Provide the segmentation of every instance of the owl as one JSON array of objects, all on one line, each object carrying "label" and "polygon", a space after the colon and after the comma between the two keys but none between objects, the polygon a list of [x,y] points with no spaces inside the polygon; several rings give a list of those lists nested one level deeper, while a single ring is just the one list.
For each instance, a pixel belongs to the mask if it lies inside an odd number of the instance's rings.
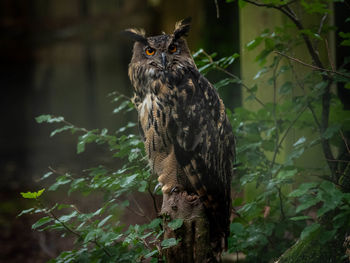
[{"label": "owl", "polygon": [[217,92],[209,81],[198,71],[190,52],[185,39],[190,29],[190,19],[185,19],[176,23],[174,33],[148,37],[143,30],[133,29],[126,30],[127,35],[135,41],[132,58],[129,65],[128,74],[134,89],[133,102],[138,112],[138,122],[151,169],[157,175],[164,195],[168,195],[174,192],[185,191],[189,194],[198,196],[204,205],[210,224],[210,238],[216,250],[222,250],[227,248],[227,239],[229,232],[231,201],[231,180],[233,173],[233,165],[235,154],[235,143],[231,126],[225,112],[225,107]]}]

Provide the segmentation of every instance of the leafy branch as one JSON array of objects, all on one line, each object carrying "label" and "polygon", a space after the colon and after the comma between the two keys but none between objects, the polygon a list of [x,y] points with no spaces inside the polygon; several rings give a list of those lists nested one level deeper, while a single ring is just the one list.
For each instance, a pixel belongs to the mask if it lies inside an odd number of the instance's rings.
[{"label": "leafy branch", "polygon": [[209,66],[211,66],[218,70],[223,72],[232,78],[249,92],[260,105],[264,107],[266,105],[258,98],[257,98],[254,91],[242,82],[240,78],[227,70],[223,67],[216,61],[214,61],[212,57],[205,51],[202,49],[201,49],[193,56],[195,57],[199,55],[199,54],[203,54],[209,61],[208,67]]},{"label": "leafy branch", "polygon": [[[305,66],[316,70],[330,73],[339,75],[340,76],[350,79],[350,75],[347,75],[340,72],[333,70],[335,69],[330,70],[322,68],[309,64],[298,59],[282,53],[278,51],[273,51],[276,53],[281,56],[285,57],[289,59]],[[332,64],[333,66],[333,63]]]}]

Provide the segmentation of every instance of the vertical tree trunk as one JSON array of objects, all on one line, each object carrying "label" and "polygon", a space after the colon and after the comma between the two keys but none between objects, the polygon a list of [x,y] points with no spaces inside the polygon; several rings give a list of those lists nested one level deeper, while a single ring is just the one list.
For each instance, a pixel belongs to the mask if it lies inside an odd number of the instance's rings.
[{"label": "vertical tree trunk", "polygon": [[[188,195],[186,192],[178,192],[180,193],[164,194],[163,199],[162,210],[161,212],[164,217],[164,222],[165,230],[164,239],[175,238],[180,241],[177,245],[166,249],[165,254],[167,263],[189,263],[218,262],[214,255],[210,244],[209,227],[209,222],[206,216],[203,205],[197,196]],[[173,230],[167,226],[167,223],[175,219],[184,219],[183,224],[179,229]]]}]

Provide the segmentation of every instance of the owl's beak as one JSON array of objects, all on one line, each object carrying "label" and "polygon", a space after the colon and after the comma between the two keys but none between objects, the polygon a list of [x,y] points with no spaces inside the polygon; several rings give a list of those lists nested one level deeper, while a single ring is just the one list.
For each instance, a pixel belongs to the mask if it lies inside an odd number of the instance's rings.
[{"label": "owl's beak", "polygon": [[161,62],[164,69],[166,68],[167,63],[166,54],[165,53],[161,53]]}]

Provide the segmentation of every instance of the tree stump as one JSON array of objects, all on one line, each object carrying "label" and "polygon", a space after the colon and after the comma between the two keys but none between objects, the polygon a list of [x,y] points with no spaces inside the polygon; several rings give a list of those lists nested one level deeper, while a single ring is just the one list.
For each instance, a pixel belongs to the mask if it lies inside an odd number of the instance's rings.
[{"label": "tree stump", "polygon": [[[173,192],[172,194],[163,194],[163,201],[161,213],[163,215],[165,228],[164,239],[175,238],[180,241],[177,245],[166,249],[165,251],[166,263],[189,263],[218,262],[212,250],[210,243],[210,239],[209,222],[205,213],[204,207],[197,195],[189,195],[185,192]],[[167,223],[175,219],[183,219],[183,224],[179,229],[173,230],[167,226]]]}]

